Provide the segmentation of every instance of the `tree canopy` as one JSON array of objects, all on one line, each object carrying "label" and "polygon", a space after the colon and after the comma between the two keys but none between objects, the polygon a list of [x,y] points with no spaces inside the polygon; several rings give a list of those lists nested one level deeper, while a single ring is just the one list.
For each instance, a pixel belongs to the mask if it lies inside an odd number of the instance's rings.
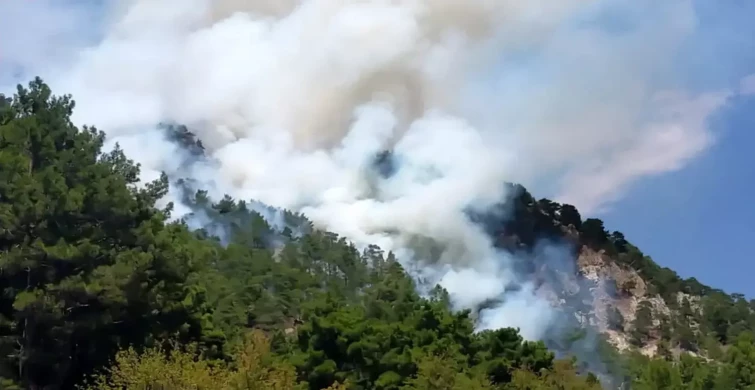
[{"label": "tree canopy", "polygon": [[[438,286],[428,298],[418,295],[415,283],[394,256],[373,245],[360,251],[344,237],[316,229],[301,215],[227,197],[216,201],[184,181],[185,204],[209,222],[198,228],[170,219],[172,204],[160,210],[155,203],[168,192],[169,180],[165,175],[150,183],[139,182],[139,168],[118,148],[103,152],[104,134],[93,127],[76,128],[70,118],[75,105],[70,96],[55,96],[39,77],[9,97],[0,95],[0,388],[7,389],[325,389],[601,389],[600,380],[569,356],[557,356],[543,342],[525,341],[515,328],[476,332],[471,311],[451,311],[448,293]],[[748,389],[755,385],[752,304],[740,296],[730,296],[657,266],[617,232],[608,233],[599,219],[582,219],[576,208],[544,199],[537,201],[521,187],[508,203],[512,217],[504,221],[487,221],[491,234],[515,232],[521,245],[532,246],[538,237],[563,234],[560,225],[578,230],[582,243],[617,254],[618,261],[634,266],[669,301],[677,291],[702,296],[702,310],[693,310],[687,301],[679,306],[680,316],[696,320],[700,328],[684,330],[680,317],[671,320],[670,342],[687,345],[704,345],[706,341],[727,347],[715,361],[684,354],[678,359],[619,355],[605,343],[604,360],[612,365],[607,379],[633,384],[636,389]],[[649,309],[634,321],[638,345],[646,341],[654,318]],[[200,155],[204,147],[184,128],[172,127],[175,140]],[[623,320],[615,317],[614,325],[618,330]],[[276,224],[264,217],[276,214]]]}]

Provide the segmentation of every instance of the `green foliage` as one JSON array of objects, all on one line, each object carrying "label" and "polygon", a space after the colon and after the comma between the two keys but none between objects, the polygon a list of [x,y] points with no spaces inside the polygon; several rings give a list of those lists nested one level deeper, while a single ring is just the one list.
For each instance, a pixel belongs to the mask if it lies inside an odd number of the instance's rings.
[{"label": "green foliage", "polygon": [[41,386],[58,383],[70,384],[108,358],[121,344],[145,344],[156,336],[177,333],[184,339],[201,339],[208,325],[204,319],[209,312],[203,289],[195,276],[204,266],[212,250],[211,244],[195,240],[184,226],[166,223],[166,212],[155,209],[155,201],[167,192],[167,177],[137,187],[139,168],[126,158],[119,148],[102,155],[103,134],[94,128],[76,129],[69,120],[74,104],[69,96],[55,97],[39,78],[25,88],[19,87],[16,97],[6,102],[0,121],[0,286],[0,347],[7,358],[0,359],[0,373],[12,373],[25,386]]},{"label": "green foliage", "polygon": [[[0,98],[0,388],[95,389],[386,389],[599,389],[599,379],[572,360],[557,360],[542,342],[524,341],[515,328],[475,332],[472,312],[451,312],[448,292],[437,286],[427,298],[419,296],[413,282],[393,255],[373,245],[360,252],[344,238],[315,228],[301,215],[227,197],[214,202],[188,179],[176,183],[192,213],[185,221],[169,222],[171,204],[161,211],[154,204],[168,192],[168,178],[164,175],[152,183],[139,183],[139,168],[118,149],[103,153],[104,134],[93,128],[76,129],[69,119],[75,104],[69,96],[57,97],[37,78],[11,98]],[[658,266],[617,232],[608,232],[599,219],[584,219],[573,206],[533,198],[522,186],[512,186],[508,220],[480,220],[504,247],[520,250],[530,249],[539,238],[569,239],[611,254],[621,266],[633,266],[667,302],[677,302],[680,292],[696,297],[694,302],[683,297],[670,317],[657,317],[661,325],[653,327],[654,314],[646,302],[641,304],[631,328],[637,346],[659,339],[663,359],[621,355],[601,338],[596,347],[605,365],[607,383],[631,383],[636,389],[751,389],[755,384],[754,304],[737,295],[726,295]],[[195,159],[203,157],[204,147],[184,126],[166,126],[166,133]],[[674,359],[677,346],[689,351],[702,349],[714,362],[684,354]],[[612,329],[622,330],[624,321],[616,309],[608,313]]]},{"label": "green foliage", "polygon": [[599,249],[605,247],[609,242],[608,232],[606,231],[602,220],[593,218],[589,218],[584,221],[580,230],[582,242],[591,247]]},{"label": "green foliage", "polygon": [[594,375],[578,376],[573,362],[568,360],[562,360],[554,363],[553,368],[536,372],[520,369],[515,372],[511,383],[503,388],[510,390],[549,390],[553,389],[566,390],[598,390],[602,389],[600,383]]},{"label": "green foliage", "polygon": [[559,209],[558,216],[558,220],[562,225],[567,226],[573,226],[578,230],[582,228],[582,218],[580,214],[577,209],[573,206],[568,204],[562,204]]},{"label": "green foliage", "polygon": [[420,360],[417,365],[417,372],[415,376],[407,380],[406,385],[401,387],[402,390],[484,390],[493,389],[493,385],[481,370],[475,370],[471,372],[465,372],[458,362],[453,359],[436,355],[430,355]]},{"label": "green foliage", "polygon": [[721,360],[717,362],[710,362],[685,353],[676,361],[653,359],[638,355],[632,356],[631,361],[627,363],[632,376],[631,381],[632,389],[653,390],[680,389],[707,390],[719,390],[730,389],[739,390],[752,389],[755,384],[754,368],[755,360],[755,345],[751,336],[743,334],[727,351]]},{"label": "green foliage", "polygon": [[[578,211],[569,205],[563,205],[544,198],[535,203],[527,191],[520,187],[513,186],[517,196],[513,197],[514,209],[513,221],[506,224],[504,229],[492,231],[495,235],[503,235],[502,242],[509,242],[511,237],[517,238],[526,237],[525,243],[532,243],[537,237],[553,239],[565,239],[574,243],[579,247],[588,247],[597,251],[602,251],[620,267],[636,270],[647,285],[647,295],[660,295],[671,311],[658,327],[652,326],[653,314],[651,308],[641,307],[630,331],[630,341],[637,346],[642,346],[651,341],[664,340],[668,351],[678,347],[686,351],[703,353],[710,357],[719,356],[721,347],[732,343],[742,334],[755,334],[755,300],[748,301],[740,294],[728,294],[704,285],[694,278],[683,279],[673,270],[660,266],[629,242],[620,231],[608,232],[602,220],[594,218],[582,219]],[[608,326],[615,331],[623,328],[623,319],[616,309],[608,309]],[[632,280],[617,287],[617,294],[629,295],[636,286]],[[574,237],[573,232],[567,226],[574,226],[579,237]],[[562,229],[554,228],[553,221],[561,225]],[[552,221],[543,221],[543,216],[547,216]]]},{"label": "green foliage", "polygon": [[207,389],[234,390],[261,389],[285,390],[294,388],[294,372],[290,365],[278,361],[270,354],[269,341],[259,330],[248,334],[235,356],[234,365],[229,365],[204,359],[198,356],[196,346],[191,344],[186,346],[174,345],[170,350],[160,347],[147,348],[144,352],[138,352],[131,348],[117,352],[112,366],[93,377],[88,385],[80,386],[81,390],[157,389],[166,390],[203,390]]},{"label": "green foliage", "polygon": [[631,340],[634,345],[641,346],[649,339],[653,324],[653,316],[651,304],[647,301],[642,301],[638,306],[632,326]]}]

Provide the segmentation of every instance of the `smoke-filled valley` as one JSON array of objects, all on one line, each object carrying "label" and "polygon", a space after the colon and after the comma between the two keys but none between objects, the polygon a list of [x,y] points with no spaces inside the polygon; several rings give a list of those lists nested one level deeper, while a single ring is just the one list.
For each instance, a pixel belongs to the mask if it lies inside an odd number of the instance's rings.
[{"label": "smoke-filled valley", "polygon": [[[88,389],[243,389],[567,389],[743,389],[755,383],[746,373],[755,347],[755,306],[738,294],[730,295],[661,267],[594,215],[622,197],[636,180],[679,169],[715,141],[707,120],[733,97],[752,93],[742,88],[690,92],[675,75],[676,57],[697,28],[692,1],[403,0],[120,0],[100,5],[101,32],[95,41],[63,40],[49,59],[18,58],[19,64],[42,77],[0,102],[0,182],[0,252],[0,282],[5,292],[0,312],[0,388],[73,388],[89,378]],[[44,3],[35,12],[82,22],[87,12]],[[608,15],[622,19],[626,28],[619,33],[601,22]]]}]

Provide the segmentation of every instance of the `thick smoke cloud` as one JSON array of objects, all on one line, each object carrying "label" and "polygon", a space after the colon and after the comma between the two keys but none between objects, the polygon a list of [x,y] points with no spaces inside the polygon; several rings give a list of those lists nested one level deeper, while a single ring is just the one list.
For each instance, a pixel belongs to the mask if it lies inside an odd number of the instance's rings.
[{"label": "thick smoke cloud", "polygon": [[[483,230],[466,218],[469,208],[483,211],[505,197],[503,181],[516,181],[557,194],[589,212],[619,197],[623,189],[639,178],[676,169],[706,149],[713,139],[705,124],[707,117],[726,102],[730,90],[688,95],[675,91],[674,64],[676,48],[697,28],[692,1],[488,0],[285,0],[126,0],[107,4],[101,40],[94,43],[70,42],[71,52],[56,67],[29,60],[28,68],[41,74],[56,91],[72,93],[77,101],[76,122],[97,125],[144,167],[144,180],[155,178],[160,171],[193,177],[217,199],[224,194],[303,212],[318,225],[346,236],[360,244],[377,244],[413,265],[418,274],[449,289],[457,307],[474,307],[494,299],[500,302],[481,313],[481,327],[519,326],[527,338],[540,338],[552,315],[548,304],[512,271],[512,256],[496,250]],[[165,139],[157,123],[176,122],[190,126],[206,147],[212,161],[185,166],[177,146]],[[390,175],[376,168],[375,159],[384,150],[392,150]]]}]

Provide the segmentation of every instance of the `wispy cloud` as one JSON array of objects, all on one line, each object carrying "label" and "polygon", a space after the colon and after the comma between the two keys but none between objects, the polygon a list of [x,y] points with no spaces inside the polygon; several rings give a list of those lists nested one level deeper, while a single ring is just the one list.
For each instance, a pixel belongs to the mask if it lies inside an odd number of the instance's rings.
[{"label": "wispy cloud", "polygon": [[741,95],[751,95],[755,94],[755,74],[744,77],[740,83],[740,87],[739,91]]},{"label": "wispy cloud", "polygon": [[642,178],[675,171],[681,169],[711,146],[715,138],[708,125],[709,118],[725,104],[731,92],[706,93],[692,97],[674,93],[658,97],[656,109],[660,117],[649,124],[642,131],[643,135],[606,158],[589,160],[580,168],[569,173],[563,180],[563,188],[559,200],[569,203],[579,205],[581,210],[588,214],[603,212],[607,206],[621,197],[630,186]]}]

